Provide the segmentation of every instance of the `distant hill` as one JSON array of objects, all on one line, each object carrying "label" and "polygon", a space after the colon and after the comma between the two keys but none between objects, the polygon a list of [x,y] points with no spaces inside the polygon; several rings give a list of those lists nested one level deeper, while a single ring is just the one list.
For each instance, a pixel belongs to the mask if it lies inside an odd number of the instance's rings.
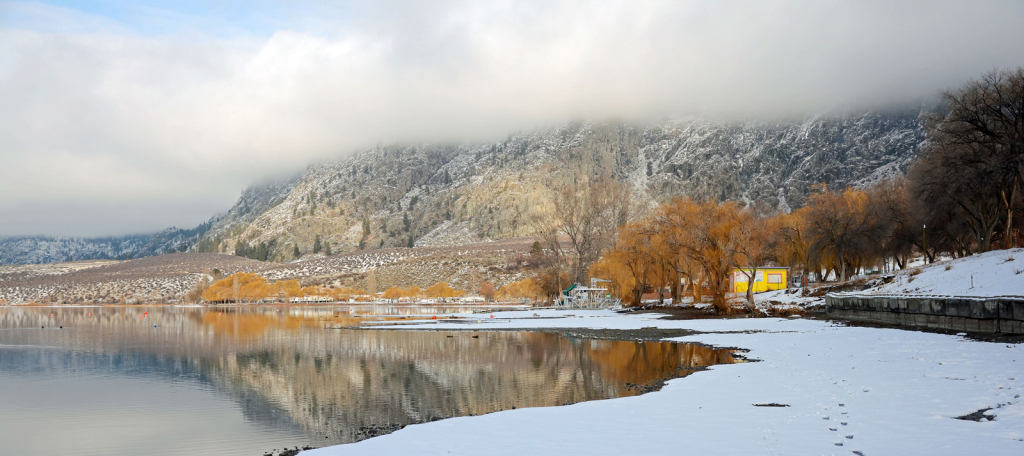
[{"label": "distant hill", "polygon": [[0,238],[0,264],[33,264],[94,259],[116,259],[139,258],[187,250],[194,245],[211,226],[212,221],[190,229],[169,228],[156,234],[100,238],[46,237],[14,237]]},{"label": "distant hill", "polygon": [[192,230],[170,229],[151,238],[139,237],[97,240],[22,238],[0,239],[0,263],[29,263],[118,256],[129,253],[136,257],[181,250],[249,254],[262,245],[261,255],[276,261],[292,260],[297,247],[301,255],[311,254],[317,236],[335,252],[352,252],[362,247],[445,246],[534,235],[530,219],[550,212],[550,184],[564,178],[565,171],[591,174],[604,173],[635,187],[646,202],[665,202],[679,195],[763,203],[783,211],[802,205],[811,185],[825,183],[833,187],[862,186],[905,171],[924,138],[924,129],[919,109],[771,121],[738,121],[697,118],[680,119],[649,126],[583,123],[507,136],[506,140],[477,144],[418,144],[378,146],[334,160],[311,164],[302,175],[249,187],[227,212]]}]

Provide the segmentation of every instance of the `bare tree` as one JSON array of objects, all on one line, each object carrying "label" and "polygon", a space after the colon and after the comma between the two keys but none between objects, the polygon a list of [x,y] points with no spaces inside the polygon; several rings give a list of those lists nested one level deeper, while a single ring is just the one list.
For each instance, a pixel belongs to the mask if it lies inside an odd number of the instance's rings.
[{"label": "bare tree", "polygon": [[[964,172],[979,180],[975,186],[991,187],[985,189],[969,188],[987,199],[992,193],[998,198],[1002,213],[997,223],[1002,223],[1004,230],[1001,234],[1008,248],[1011,241],[1018,195],[1024,183],[1024,67],[1011,70],[991,71],[955,90],[943,92],[942,97],[946,105],[944,110],[930,119],[929,140],[932,144],[927,171],[942,171],[939,175],[948,176],[955,171]],[[988,231],[988,208],[968,208],[954,198],[978,235],[979,250],[987,251],[993,238],[991,232],[981,240],[981,231]],[[934,194],[936,189],[924,189],[925,193]]]},{"label": "bare tree", "polygon": [[869,208],[867,195],[860,190],[850,189],[840,192],[830,191],[823,185],[818,187],[818,191],[809,197],[807,207],[807,220],[810,236],[813,240],[811,246],[812,256],[817,257],[818,263],[833,260],[838,268],[837,272],[840,280],[846,280],[851,271],[855,271],[865,265],[873,255],[877,255],[877,241],[883,233],[883,226]]},{"label": "bare tree", "polygon": [[[552,254],[565,264],[571,279],[576,282],[583,282],[590,267],[600,256],[602,252],[615,244],[619,228],[629,220],[634,209],[632,188],[606,176],[594,178],[570,173],[561,184],[553,187],[553,213],[550,223],[545,224],[539,230]],[[562,238],[568,241],[567,248],[562,246]]]},{"label": "bare tree", "polygon": [[[936,142],[926,146],[919,157],[910,167],[909,176],[913,197],[925,204],[931,214],[953,213],[971,229],[978,251],[989,251],[1003,214],[999,186],[991,184],[998,179],[999,171],[981,149]],[[936,225],[935,229],[947,229]]]},{"label": "bare tree", "polygon": [[888,262],[890,258],[899,269],[905,268],[915,245],[923,251],[925,247],[923,234],[924,226],[928,223],[914,210],[909,197],[906,177],[898,176],[878,182],[867,190],[870,209],[881,225],[883,235],[880,240],[882,244],[880,250]]}]

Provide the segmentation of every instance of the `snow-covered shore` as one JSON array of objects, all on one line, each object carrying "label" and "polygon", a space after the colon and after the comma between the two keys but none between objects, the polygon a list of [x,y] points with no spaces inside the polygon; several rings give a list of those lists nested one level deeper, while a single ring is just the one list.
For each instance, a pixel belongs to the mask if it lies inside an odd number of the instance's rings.
[{"label": "snow-covered shore", "polygon": [[[607,311],[538,311],[539,319],[530,312],[501,312],[488,316],[464,315],[477,323],[422,324],[423,329],[460,328],[480,329],[567,327],[634,329],[648,327],[693,329],[707,333],[674,339],[749,350],[748,356],[761,362],[714,366],[708,371],[670,381],[661,391],[644,395],[556,407],[510,410],[482,416],[457,418],[409,426],[394,433],[364,441],[303,452],[310,456],[361,454],[860,454],[865,455],[1024,454],[1024,344],[980,342],[955,336],[891,329],[836,326],[824,321],[797,319],[660,320],[655,314],[622,315]],[[987,407],[994,420],[978,422],[954,419]],[[785,404],[789,407],[757,407],[766,403]]]}]

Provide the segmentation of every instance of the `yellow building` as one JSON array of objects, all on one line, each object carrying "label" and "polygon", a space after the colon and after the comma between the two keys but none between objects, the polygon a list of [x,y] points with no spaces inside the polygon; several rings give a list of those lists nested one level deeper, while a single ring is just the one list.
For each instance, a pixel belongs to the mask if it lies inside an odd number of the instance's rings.
[{"label": "yellow building", "polygon": [[[787,282],[789,279],[789,267],[760,267],[756,269],[753,290],[756,293],[787,288]],[[750,275],[753,268],[733,268],[730,272],[730,291],[736,293],[746,293],[750,284]]]}]

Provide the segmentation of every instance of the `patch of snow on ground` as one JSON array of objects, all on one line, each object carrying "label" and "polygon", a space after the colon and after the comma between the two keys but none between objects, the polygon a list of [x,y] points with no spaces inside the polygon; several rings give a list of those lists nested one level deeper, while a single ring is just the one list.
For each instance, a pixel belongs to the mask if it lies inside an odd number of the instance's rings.
[{"label": "patch of snow on ground", "polygon": [[[955,336],[890,329],[836,326],[824,321],[796,319],[659,320],[656,314],[622,315],[607,311],[540,311],[541,318],[533,317],[534,311],[493,313],[495,317],[467,314],[469,321],[419,325],[424,329],[493,329],[559,327],[636,329],[649,326],[690,329],[707,332],[675,340],[749,349],[746,355],[761,362],[713,366],[707,371],[669,381],[663,390],[640,396],[579,403],[570,406],[520,409],[409,426],[395,433],[352,444],[329,447],[301,453],[310,456],[361,454],[745,454],[827,454],[898,455],[969,454],[1007,455],[1024,453],[1024,346],[972,341]],[[965,421],[954,418],[991,407],[992,421]],[[756,407],[752,404],[775,402],[790,407]]]},{"label": "patch of snow on ground", "polygon": [[799,307],[805,309],[810,309],[824,305],[824,298],[820,297],[810,297],[802,295],[803,288],[795,288],[790,290],[780,290],[758,293],[754,295],[755,304],[761,309],[765,309],[769,307],[783,308],[794,307]]},{"label": "patch of snow on ground", "polygon": [[902,295],[907,294],[980,297],[1003,296],[1024,296],[1024,249],[997,250],[953,260],[947,260],[898,272],[892,283],[857,293],[864,294]]}]

